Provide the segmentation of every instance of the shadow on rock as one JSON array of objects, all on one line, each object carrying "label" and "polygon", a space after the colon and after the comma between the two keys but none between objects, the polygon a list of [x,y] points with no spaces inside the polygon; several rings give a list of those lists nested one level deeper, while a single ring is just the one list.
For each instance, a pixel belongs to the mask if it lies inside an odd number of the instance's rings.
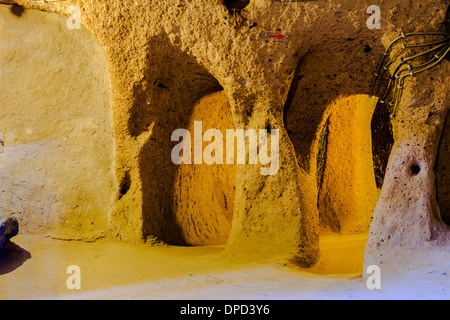
[{"label": "shadow on rock", "polygon": [[11,272],[20,267],[27,260],[31,258],[31,253],[12,242],[7,242],[0,250],[0,276]]}]

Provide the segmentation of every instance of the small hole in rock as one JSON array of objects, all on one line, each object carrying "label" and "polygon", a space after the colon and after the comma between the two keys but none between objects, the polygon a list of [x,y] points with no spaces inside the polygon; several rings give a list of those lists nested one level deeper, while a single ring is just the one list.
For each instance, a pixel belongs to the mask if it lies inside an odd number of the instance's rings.
[{"label": "small hole in rock", "polygon": [[22,6],[14,4],[13,6],[12,4],[11,10],[10,8],[11,13],[18,17],[21,17],[23,14],[25,10],[26,9]]},{"label": "small hole in rock", "polygon": [[415,176],[419,174],[421,170],[420,166],[418,164],[415,164],[411,165],[410,169],[411,175],[414,175]]},{"label": "small hole in rock", "polygon": [[131,180],[129,172],[127,171],[125,174],[124,178],[123,178],[121,183],[120,186],[119,200],[128,192],[131,186]]}]

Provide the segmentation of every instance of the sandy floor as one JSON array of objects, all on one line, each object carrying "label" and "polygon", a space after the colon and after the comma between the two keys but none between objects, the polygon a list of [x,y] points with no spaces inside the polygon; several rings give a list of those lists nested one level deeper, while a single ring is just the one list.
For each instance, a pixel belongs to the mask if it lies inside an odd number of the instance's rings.
[{"label": "sandy floor", "polygon": [[[18,235],[3,254],[0,267],[0,299],[238,299],[450,299],[449,269],[450,265],[450,251],[428,250],[421,253],[402,252],[386,260],[382,267],[382,290],[368,290],[366,280],[362,279],[365,235],[349,236],[328,235],[321,238],[322,259],[313,269],[299,270],[278,261],[267,261],[259,263],[238,263],[222,256],[223,247],[216,246],[198,247],[179,247],[136,245],[105,240],[89,243],[73,241],[61,241],[38,235]],[[65,283],[69,276],[66,272],[69,265],[78,265],[81,270],[81,290],[69,290]]]}]

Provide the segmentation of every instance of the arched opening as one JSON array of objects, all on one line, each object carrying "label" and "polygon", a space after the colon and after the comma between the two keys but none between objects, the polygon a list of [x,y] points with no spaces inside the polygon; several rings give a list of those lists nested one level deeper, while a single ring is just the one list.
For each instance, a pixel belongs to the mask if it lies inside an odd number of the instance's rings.
[{"label": "arched opening", "polygon": [[450,158],[450,124],[449,115],[447,115],[442,135],[440,142],[435,166],[436,184],[436,196],[440,211],[441,218],[446,224],[450,226],[450,165],[448,161]]},{"label": "arched opening", "polygon": [[69,30],[66,25],[67,17],[35,10],[0,4],[0,60],[0,85],[2,89],[0,115],[0,130],[4,140],[3,151],[0,155],[0,210],[13,215],[19,220],[21,233],[49,233],[55,237],[67,239],[90,239],[103,236],[108,228],[109,212],[117,186],[113,169],[114,155],[110,79],[105,53],[95,37],[86,29]]},{"label": "arched opening", "polygon": [[[235,164],[227,164],[223,159],[224,164],[181,164],[178,170],[174,186],[174,216],[182,232],[182,238],[188,244],[193,245],[216,244],[226,244],[230,232],[234,206],[234,188],[236,169]],[[194,122],[201,121],[203,132],[212,129],[218,130],[223,137],[223,141],[212,141],[211,143],[219,142],[221,150],[225,151],[226,141],[226,130],[234,129],[230,107],[224,92],[220,92],[211,94],[203,98],[196,104],[188,127],[191,137],[194,137],[195,132]],[[210,142],[204,142],[201,152],[204,153]],[[194,138],[190,142],[195,153]],[[224,151],[222,159],[227,155]],[[210,152],[215,155],[215,150]]]},{"label": "arched opening", "polygon": [[[316,175],[318,195],[317,202],[320,220],[320,228],[323,235],[331,232],[345,234],[367,233],[369,227],[373,210],[379,195],[375,178],[376,158],[373,154],[373,117],[377,101],[364,93],[358,94],[365,79],[353,79],[343,93],[341,87],[336,87],[336,79],[345,76],[338,71],[340,63],[324,64],[324,55],[330,53],[319,51],[303,57],[299,62],[285,107],[284,121],[289,135],[294,145],[299,161],[300,166],[309,171],[310,175]],[[382,154],[385,166],[391,149]],[[363,59],[365,53],[362,47],[358,58]],[[344,45],[342,50],[352,50]],[[380,147],[380,142],[376,141],[376,147]],[[375,128],[380,129],[377,121]],[[342,58],[335,58],[342,62]]]},{"label": "arched opening", "polygon": [[392,116],[385,104],[378,103],[376,107],[371,121],[372,141],[372,148],[374,167],[375,176],[377,188],[381,190],[384,180],[386,170],[394,141],[392,125],[390,116]]},{"label": "arched opening", "polygon": [[[376,185],[372,152],[372,129],[371,122],[377,100],[368,97],[372,67],[376,67],[372,60],[382,52],[382,48],[376,44],[376,39],[364,32],[356,37],[331,39],[327,46],[323,47],[319,44],[312,50],[304,54],[299,60],[284,109],[284,123],[297,155],[299,166],[317,180],[317,208],[320,224],[320,241],[321,259],[311,272],[324,273],[360,273],[363,266],[364,250],[373,211],[379,192]],[[373,49],[367,51],[368,46]]]},{"label": "arched opening", "polygon": [[[152,61],[145,73],[142,85],[136,88],[136,100],[131,112],[129,127],[132,135],[138,136],[153,124],[152,136],[143,146],[139,155],[139,169],[142,185],[143,207],[143,226],[144,236],[151,240],[158,239],[170,245],[192,245],[225,244],[231,223],[234,195],[234,172],[228,165],[190,164],[175,164],[172,160],[172,150],[181,141],[172,141],[172,134],[179,129],[187,130],[194,140],[193,125],[195,121],[202,121],[203,133],[210,128],[217,129],[224,133],[224,129],[233,128],[229,104],[220,84],[196,59],[172,45],[167,36],[161,35],[152,39],[148,47]],[[202,146],[207,147],[206,141]]]},{"label": "arched opening", "polygon": [[341,99],[334,103],[331,108],[331,113],[327,120],[326,129],[326,150],[322,158],[323,167],[318,197],[318,205],[321,228],[324,232],[329,231],[347,234],[355,234],[367,232],[369,228],[373,210],[378,198],[378,193],[375,180],[373,165],[372,150],[371,121],[376,102],[367,96],[357,95]]}]

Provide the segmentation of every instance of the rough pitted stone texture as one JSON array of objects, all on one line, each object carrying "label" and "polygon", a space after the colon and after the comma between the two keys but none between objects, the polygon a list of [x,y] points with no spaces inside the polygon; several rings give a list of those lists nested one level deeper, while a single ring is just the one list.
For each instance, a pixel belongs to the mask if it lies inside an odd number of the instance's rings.
[{"label": "rough pitted stone texture", "polygon": [[71,30],[66,27],[66,17],[56,14],[51,14],[36,10],[25,10],[20,17],[11,13],[8,7],[0,6],[0,41],[2,45],[0,60],[8,62],[0,65],[0,86],[4,88],[1,95],[0,122],[0,131],[4,136],[5,144],[0,156],[0,210],[8,214],[15,214],[23,231],[48,233],[56,237],[70,239],[86,239],[101,236],[107,230],[108,212],[111,206],[116,188],[113,163],[114,147],[109,74],[104,51],[95,38],[87,29]]},{"label": "rough pitted stone texture", "polygon": [[450,228],[443,220],[436,197],[436,173],[436,156],[438,151],[448,109],[450,105],[449,94],[447,87],[450,82],[450,65],[445,63],[429,74],[422,74],[411,80],[406,89],[400,106],[398,115],[394,123],[394,143],[388,165],[385,179],[378,203],[375,208],[365,254],[365,266],[376,264],[380,265],[389,254],[392,249],[399,248],[412,249],[425,246],[442,246],[442,250],[449,250]]},{"label": "rough pitted stone texture", "polygon": [[[170,135],[174,129],[188,127],[197,101],[206,95],[223,89],[229,104],[235,128],[263,129],[268,127],[280,130],[280,170],[274,176],[260,176],[260,166],[237,165],[233,217],[227,248],[229,254],[258,259],[280,256],[288,257],[306,267],[318,260],[319,223],[316,170],[320,134],[334,102],[342,97],[369,93],[370,82],[381,54],[389,42],[403,31],[442,30],[448,5],[444,0],[434,1],[432,5],[425,1],[392,0],[378,1],[382,15],[382,30],[369,30],[366,25],[367,9],[374,1],[285,1],[253,0],[239,13],[229,11],[222,0],[162,1],[137,0],[130,2],[115,0],[96,1],[80,0],[53,2],[25,0],[3,0],[30,8],[67,15],[67,9],[71,4],[81,7],[81,24],[93,33],[105,51],[110,72],[115,146],[115,172],[121,192],[115,200],[108,221],[110,234],[129,241],[140,241],[152,235],[167,242],[176,242],[170,230],[178,227],[167,223],[173,220],[173,188],[178,170],[170,161]],[[436,210],[433,166],[444,115],[450,106],[447,91],[449,64],[445,63],[407,84],[409,94],[405,93],[395,135],[396,139],[379,202],[375,210],[366,256],[375,256],[377,250],[410,243],[418,246],[425,241],[445,237],[449,232],[435,216]],[[289,42],[265,41],[264,32],[277,30],[290,33]],[[411,178],[408,167],[414,162],[419,162],[422,173]]]}]

